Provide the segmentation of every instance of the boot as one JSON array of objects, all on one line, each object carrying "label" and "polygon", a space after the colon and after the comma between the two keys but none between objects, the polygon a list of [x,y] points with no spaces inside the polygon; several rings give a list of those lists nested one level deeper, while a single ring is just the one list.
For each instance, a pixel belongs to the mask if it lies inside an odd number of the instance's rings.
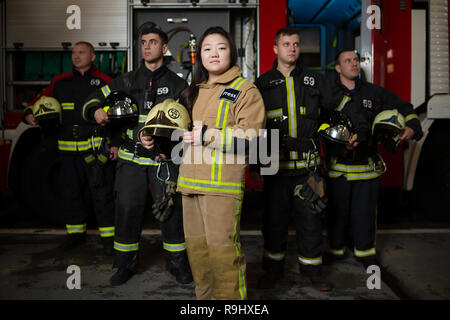
[{"label": "boot", "polygon": [[106,256],[112,256],[114,252],[114,241],[113,237],[105,237],[100,239],[103,245],[103,250]]},{"label": "boot", "polygon": [[323,292],[331,291],[333,287],[332,286],[329,282],[324,279],[323,278],[320,272],[314,272],[310,273],[300,273],[301,280],[307,283],[312,287],[317,290]]},{"label": "boot", "polygon": [[361,262],[365,270],[367,270],[368,267],[372,265],[375,265],[380,266],[380,264],[377,259],[375,255],[372,255],[367,257],[358,259],[359,262]]},{"label": "boot", "polygon": [[127,282],[135,273],[135,272],[127,268],[119,268],[117,272],[110,278],[110,284],[113,286],[118,286],[123,284]]},{"label": "boot", "polygon": [[84,233],[77,233],[73,234],[68,234],[65,239],[63,243],[59,246],[60,249],[65,251],[74,249],[82,244],[86,243],[86,234]]},{"label": "boot", "polygon": [[182,284],[188,284],[193,281],[192,274],[187,256],[186,250],[178,252],[173,252],[165,251],[166,267],[167,271],[175,277],[176,281]]},{"label": "boot", "polygon": [[258,284],[257,285],[259,289],[273,289],[278,282],[283,278],[283,273],[269,272],[265,272],[262,277],[258,280]]}]

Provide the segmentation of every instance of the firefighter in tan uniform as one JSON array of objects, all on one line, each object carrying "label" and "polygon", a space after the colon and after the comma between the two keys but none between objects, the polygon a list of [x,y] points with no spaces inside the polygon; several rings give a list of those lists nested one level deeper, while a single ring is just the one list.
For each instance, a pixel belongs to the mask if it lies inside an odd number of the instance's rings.
[{"label": "firefighter in tan uniform", "polygon": [[237,50],[229,34],[220,27],[212,27],[205,31],[197,50],[197,64],[192,83],[181,95],[180,102],[190,110],[194,124],[193,130],[185,133],[182,140],[189,145],[185,152],[178,179],[177,191],[182,193],[184,228],[188,255],[196,287],[197,299],[247,299],[246,274],[246,260],[240,244],[240,220],[248,155],[232,152],[236,145],[255,138],[266,122],[263,100],[257,88],[251,83],[242,78],[240,68],[236,65],[237,57]]}]

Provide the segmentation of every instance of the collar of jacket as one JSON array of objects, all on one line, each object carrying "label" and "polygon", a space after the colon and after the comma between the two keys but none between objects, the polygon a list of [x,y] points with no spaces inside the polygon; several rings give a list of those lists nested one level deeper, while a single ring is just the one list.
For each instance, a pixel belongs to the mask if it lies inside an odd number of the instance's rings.
[{"label": "collar of jacket", "polygon": [[[355,86],[354,91],[359,91],[361,87],[365,84],[365,82],[359,78],[356,78],[355,82]],[[336,81],[337,85],[341,87],[345,92],[350,93],[350,91],[346,86],[341,83],[339,73]]]},{"label": "collar of jacket", "polygon": [[139,69],[140,73],[146,78],[150,78],[153,80],[155,80],[161,78],[165,73],[168,70],[166,64],[163,63],[163,65],[157,69],[153,71],[152,71],[145,66],[145,63],[143,59],[142,59],[140,68]]},{"label": "collar of jacket", "polygon": [[201,88],[211,88],[218,84],[225,84],[229,83],[238,77],[243,73],[238,65],[234,65],[234,66],[221,75],[215,83],[208,84],[204,82],[203,82],[197,85]]},{"label": "collar of jacket", "polygon": [[[297,61],[295,68],[291,71],[290,76],[300,75],[303,70],[303,66]],[[278,59],[276,58],[273,63],[273,70],[275,70],[281,74],[281,72],[277,69],[278,63]],[[284,76],[283,77],[284,79]]]},{"label": "collar of jacket", "polygon": [[99,71],[97,67],[95,65],[91,65],[91,66],[83,75],[77,70],[73,67],[72,68],[72,73],[77,76],[81,76],[94,75],[95,73]]}]

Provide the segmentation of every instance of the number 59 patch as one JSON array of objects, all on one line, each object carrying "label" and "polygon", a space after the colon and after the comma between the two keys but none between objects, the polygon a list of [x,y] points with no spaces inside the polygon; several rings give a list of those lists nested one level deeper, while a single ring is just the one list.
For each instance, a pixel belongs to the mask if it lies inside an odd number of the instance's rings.
[{"label": "number 59 patch", "polygon": [[304,79],[304,83],[305,85],[314,86],[315,82],[315,81],[314,77],[305,76]]}]

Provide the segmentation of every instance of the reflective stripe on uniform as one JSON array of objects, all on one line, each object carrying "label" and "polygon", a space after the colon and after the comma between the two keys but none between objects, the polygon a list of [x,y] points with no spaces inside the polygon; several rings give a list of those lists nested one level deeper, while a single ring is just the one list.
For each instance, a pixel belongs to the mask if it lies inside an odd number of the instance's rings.
[{"label": "reflective stripe on uniform", "polygon": [[267,118],[270,119],[278,118],[283,116],[282,108],[277,109],[271,110],[270,110],[266,112]]},{"label": "reflective stripe on uniform", "polygon": [[129,129],[127,129],[126,134],[128,137],[129,138],[132,140],[133,140],[133,130]]},{"label": "reflective stripe on uniform", "polygon": [[313,154],[312,156],[311,154],[311,158],[309,161],[309,165],[307,160],[289,161],[280,161],[279,164],[279,169],[284,170],[291,170],[300,169],[304,168],[317,166],[320,165],[321,161],[320,157]]},{"label": "reflective stripe on uniform", "polygon": [[102,102],[98,99],[94,98],[95,99],[92,99],[87,102],[83,105],[82,115],[85,120],[89,120],[85,117],[85,110],[87,106],[93,103],[100,103]]},{"label": "reflective stripe on uniform", "polygon": [[203,180],[186,178],[179,175],[178,181],[178,185],[190,189],[208,191],[212,191],[224,193],[238,194],[242,194],[244,191],[244,184],[239,183],[223,182],[216,182],[208,180]]},{"label": "reflective stripe on uniform", "polygon": [[[237,257],[241,257],[242,253],[241,254],[241,249],[239,241],[239,228],[241,215],[242,205],[242,201],[240,200],[236,200],[235,216],[235,220],[232,239],[233,244],[235,245]],[[244,270],[241,268],[239,268],[239,292],[242,300],[246,300],[247,298],[247,290],[245,274]]]},{"label": "reflective stripe on uniform", "polygon": [[170,252],[177,252],[181,251],[186,250],[186,244],[185,242],[177,244],[171,244],[164,242],[163,243],[163,249]]},{"label": "reflective stripe on uniform", "polygon": [[84,233],[86,232],[86,224],[74,225],[72,225],[66,224],[67,233],[69,234]]},{"label": "reflective stripe on uniform", "polygon": [[104,96],[105,97],[109,96],[109,95],[111,92],[109,85],[106,85],[102,87],[101,90]]},{"label": "reflective stripe on uniform", "polygon": [[111,226],[112,227],[99,227],[99,232],[101,237],[114,237],[115,227]]},{"label": "reflective stripe on uniform", "polygon": [[284,259],[285,257],[285,252],[275,253],[269,252],[268,250],[264,250],[263,256],[271,260],[278,261],[280,261]]},{"label": "reflective stripe on uniform", "polygon": [[118,153],[118,157],[124,160],[130,161],[137,164],[141,165],[145,165],[158,166],[159,164],[160,163],[156,162],[149,158],[135,156],[133,153],[128,152],[121,148],[120,148]]},{"label": "reflective stripe on uniform", "polygon": [[299,262],[305,265],[318,265],[322,264],[322,258],[321,256],[316,258],[307,258],[300,256],[299,255],[298,260]]},{"label": "reflective stripe on uniform", "polygon": [[114,249],[118,251],[125,252],[130,252],[139,250],[139,243],[125,244],[114,241]]},{"label": "reflective stripe on uniform", "polygon": [[347,102],[348,102],[352,99],[348,96],[344,95],[344,96],[340,103],[336,109],[338,111],[342,111]]},{"label": "reflective stripe on uniform", "polygon": [[330,247],[328,251],[333,255],[338,256],[343,256],[344,254],[344,248],[340,249],[332,249]]},{"label": "reflective stripe on uniform", "polygon": [[94,160],[95,162],[95,158],[94,155],[90,154],[86,156],[85,155],[84,159],[87,164],[89,164],[93,162]]},{"label": "reflective stripe on uniform", "polygon": [[[295,89],[294,84],[293,77],[286,77],[286,86],[287,94],[288,114],[288,118],[289,136],[297,139],[297,118],[295,94]],[[290,160],[298,160],[298,152],[290,151]]]},{"label": "reflective stripe on uniform", "polygon": [[[72,141],[58,140],[58,149],[62,151],[86,151],[92,148],[92,143],[90,138],[89,140],[77,141]],[[94,147],[97,148],[100,146],[102,138],[98,137],[94,137]]]},{"label": "reflective stripe on uniform", "polygon": [[306,107],[302,106],[299,107],[300,113],[301,115],[305,115],[306,113]]},{"label": "reflective stripe on uniform", "polygon": [[354,251],[354,255],[357,257],[366,257],[371,255],[375,255],[376,253],[375,247],[367,250],[357,250],[355,247]]},{"label": "reflective stripe on uniform", "polygon": [[375,163],[372,158],[368,158],[368,164],[362,165],[349,165],[336,162],[338,161],[337,157],[331,157],[330,161],[328,165],[328,177],[333,178],[337,178],[341,176],[345,176],[347,180],[351,181],[354,180],[365,180],[374,179],[379,177],[383,174],[383,170],[380,168],[381,162]]},{"label": "reflective stripe on uniform", "polygon": [[74,106],[75,106],[74,102],[65,102],[67,103],[62,103],[61,105],[63,110],[74,110]]},{"label": "reflective stripe on uniform", "polygon": [[410,114],[406,116],[405,121],[407,122],[413,119],[419,119],[417,114]]},{"label": "reflective stripe on uniform", "polygon": [[147,115],[139,115],[139,119],[138,122],[141,123],[145,123],[146,119],[147,119]]}]

